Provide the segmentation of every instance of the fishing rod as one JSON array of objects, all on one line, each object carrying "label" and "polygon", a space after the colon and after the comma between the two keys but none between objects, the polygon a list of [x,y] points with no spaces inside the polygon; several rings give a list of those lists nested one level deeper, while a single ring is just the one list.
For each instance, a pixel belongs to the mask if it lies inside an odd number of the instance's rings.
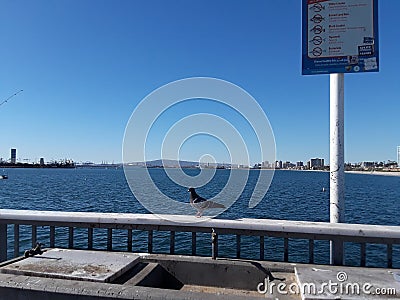
[{"label": "fishing rod", "polygon": [[6,99],[0,103],[0,106],[6,103],[12,98],[22,92],[23,91],[22,89],[17,92],[13,94]]}]

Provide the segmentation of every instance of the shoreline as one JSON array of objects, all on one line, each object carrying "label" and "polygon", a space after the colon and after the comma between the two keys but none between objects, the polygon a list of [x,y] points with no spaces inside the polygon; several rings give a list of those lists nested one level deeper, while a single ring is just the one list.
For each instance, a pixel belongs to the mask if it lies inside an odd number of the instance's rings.
[{"label": "shoreline", "polygon": [[[400,175],[400,171],[345,171],[346,174],[355,174],[368,175],[387,176],[399,177]],[[329,170],[301,170],[283,169],[275,169],[275,171],[279,170],[280,171],[292,171],[311,172],[328,172],[329,174]]]},{"label": "shoreline", "polygon": [[345,173],[352,174],[358,174],[371,175],[388,176],[392,176],[396,177],[400,176],[400,171],[345,171]]}]

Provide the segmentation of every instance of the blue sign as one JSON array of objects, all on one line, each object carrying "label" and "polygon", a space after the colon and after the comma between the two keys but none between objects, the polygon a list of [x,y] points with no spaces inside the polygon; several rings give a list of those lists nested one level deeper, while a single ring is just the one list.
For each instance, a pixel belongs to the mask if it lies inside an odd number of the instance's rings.
[{"label": "blue sign", "polygon": [[378,22],[378,0],[303,0],[302,15],[302,74],[305,75],[339,73],[379,72]]}]

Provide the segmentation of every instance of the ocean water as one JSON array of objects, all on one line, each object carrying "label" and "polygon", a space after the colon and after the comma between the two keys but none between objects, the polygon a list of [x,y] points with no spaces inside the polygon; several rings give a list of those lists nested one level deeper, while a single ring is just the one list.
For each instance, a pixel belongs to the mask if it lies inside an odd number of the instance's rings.
[{"label": "ocean water", "polygon": [[[76,211],[138,213],[148,213],[131,192],[122,169],[6,169],[9,179],[0,181],[0,208],[16,209]],[[256,207],[249,208],[248,203],[256,182],[261,172],[271,172],[267,171],[251,170],[245,187],[238,200],[217,218],[227,219],[250,218],[259,218],[316,221],[329,221],[329,172],[276,171],[268,192]],[[345,219],[346,223],[393,225],[400,226],[400,177],[382,176],[363,174],[346,174],[346,200]],[[183,212],[195,214],[188,204],[189,196],[186,186],[182,186],[170,180],[164,169],[149,169],[151,177],[158,188],[166,195],[181,203],[184,210],[172,211],[165,207],[165,213],[179,214]],[[208,199],[217,195],[227,182],[230,175],[231,170],[216,170],[211,181],[196,190],[200,195]],[[295,262],[308,262],[308,240],[290,240],[289,260]],[[385,246],[367,244],[367,266],[384,266],[386,257]],[[279,261],[283,260],[283,239],[265,238],[266,259]],[[258,258],[258,237],[242,237],[241,252],[243,257]],[[235,236],[221,236],[219,242],[219,252],[221,256],[232,257],[236,256]],[[315,241],[315,258],[317,263],[329,263],[329,241]],[[177,233],[175,251],[180,254],[190,253],[191,240],[187,233]],[[154,248],[156,252],[169,252],[169,235],[165,232],[155,232]],[[346,243],[346,264],[359,265],[359,244]],[[147,250],[146,232],[134,231],[133,251],[143,252]],[[117,250],[126,250],[126,231],[113,230],[113,248]],[[198,234],[198,254],[203,255],[211,255],[209,234]],[[21,250],[30,248],[30,226],[21,226],[20,240]],[[106,249],[105,229],[96,229],[94,236],[94,248]],[[56,246],[66,247],[68,239],[67,228],[57,228],[56,237]],[[86,230],[76,229],[74,242],[75,246],[84,248],[86,244]],[[49,233],[47,228],[38,228],[38,242],[48,243]],[[394,267],[400,267],[400,247],[395,244],[393,255]],[[186,169],[185,174],[195,179],[199,172],[195,169]],[[141,186],[141,176],[133,176],[137,186]],[[9,246],[9,253],[12,254],[13,241],[10,237]],[[12,229],[9,225],[10,236],[12,236]],[[133,174],[138,171],[132,170]]]}]

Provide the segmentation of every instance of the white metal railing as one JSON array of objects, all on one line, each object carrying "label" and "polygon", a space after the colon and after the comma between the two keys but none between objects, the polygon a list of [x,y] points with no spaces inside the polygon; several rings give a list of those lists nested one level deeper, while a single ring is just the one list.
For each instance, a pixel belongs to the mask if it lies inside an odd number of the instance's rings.
[{"label": "white metal railing", "polygon": [[38,226],[49,226],[49,247],[55,247],[55,227],[68,227],[68,248],[74,248],[74,228],[87,228],[87,249],[93,249],[93,228],[107,228],[107,250],[112,250],[113,229],[120,229],[127,230],[127,251],[132,251],[132,230],[138,230],[147,231],[147,249],[149,253],[153,253],[153,231],[170,231],[170,253],[175,254],[175,232],[191,232],[191,254],[196,256],[196,233],[203,232],[212,234],[212,241],[211,245],[213,257],[218,257],[218,235],[236,235],[236,256],[241,258],[241,236],[259,236],[259,258],[263,261],[265,251],[264,241],[265,237],[274,237],[283,238],[284,242],[283,256],[285,261],[289,261],[289,239],[305,239],[309,241],[308,248],[310,264],[314,262],[314,240],[326,240],[338,243],[351,242],[360,243],[360,266],[366,266],[366,243],[383,244],[387,246],[387,266],[391,269],[393,262],[393,244],[400,244],[400,226],[365,225],[361,224],[332,223],[260,219],[241,219],[231,220],[202,218],[201,222],[193,216],[179,215],[160,216],[147,214],[99,213],[89,212],[34,211],[30,210],[18,210],[0,209],[0,261],[7,260],[8,225],[13,226],[14,238],[14,257],[20,256],[20,243],[19,239],[20,225],[31,225],[31,235],[32,245],[36,244]]}]

